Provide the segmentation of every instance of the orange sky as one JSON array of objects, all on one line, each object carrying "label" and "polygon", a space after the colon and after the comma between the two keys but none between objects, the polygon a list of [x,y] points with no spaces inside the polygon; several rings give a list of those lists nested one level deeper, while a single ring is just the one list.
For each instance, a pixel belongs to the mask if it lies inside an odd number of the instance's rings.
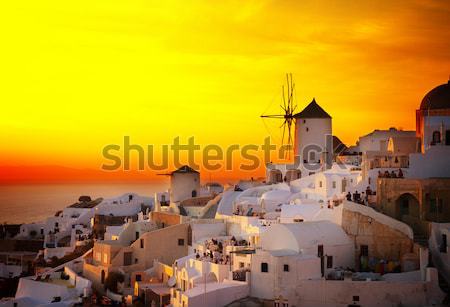
[{"label": "orange sky", "polygon": [[[129,135],[133,143],[158,145],[170,143],[177,136],[184,140],[193,135],[199,144],[260,144],[269,133],[259,116],[268,109],[275,112],[280,101],[280,90],[286,72],[292,72],[297,86],[297,103],[300,109],[315,97],[319,104],[333,116],[333,132],[348,144],[354,143],[357,137],[377,128],[384,129],[393,126],[414,130],[415,118],[414,111],[428,90],[447,81],[450,70],[450,2],[414,0],[402,1],[182,1],[106,0],[48,1],[2,1],[0,12],[0,30],[2,38],[0,88],[1,111],[0,116],[0,182],[15,178],[13,166],[32,166],[48,173],[54,172],[48,165],[98,170],[103,160],[101,153],[103,146],[112,143],[121,144],[124,135]],[[274,138],[279,138],[278,123],[269,123],[269,130]],[[229,172],[214,177],[233,177]],[[54,178],[65,177],[58,170]],[[97,176],[86,172],[90,180]],[[16,174],[26,173],[23,167]]]}]

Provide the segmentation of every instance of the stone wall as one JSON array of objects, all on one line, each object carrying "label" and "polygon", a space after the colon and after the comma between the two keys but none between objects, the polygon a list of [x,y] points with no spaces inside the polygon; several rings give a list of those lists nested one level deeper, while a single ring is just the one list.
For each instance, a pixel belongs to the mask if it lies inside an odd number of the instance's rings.
[{"label": "stone wall", "polygon": [[[413,228],[416,234],[429,235],[430,231],[429,226],[429,222],[450,222],[450,178],[409,179],[391,178],[378,178],[377,185],[377,203],[376,208],[385,214],[405,222]],[[410,201],[410,214],[402,214],[401,209],[401,201],[402,197],[407,197]],[[438,212],[437,203],[440,203],[440,208]]]},{"label": "stone wall", "polygon": [[[413,251],[413,240],[409,235],[392,226],[399,221],[392,221],[393,225],[378,221],[374,218],[356,211],[350,210],[344,206],[342,216],[342,227],[347,234],[351,237],[355,245],[355,260],[356,268],[359,269],[359,259],[361,252],[361,246],[364,245],[368,246],[368,256],[387,260],[400,261],[402,256]],[[362,206],[356,204],[354,206]]]}]

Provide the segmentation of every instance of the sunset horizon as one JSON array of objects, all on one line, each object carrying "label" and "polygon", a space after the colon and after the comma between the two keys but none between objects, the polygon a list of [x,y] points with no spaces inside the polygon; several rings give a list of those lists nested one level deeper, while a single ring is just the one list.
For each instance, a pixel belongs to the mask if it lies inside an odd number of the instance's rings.
[{"label": "sunset horizon", "polygon": [[[193,135],[202,147],[212,143],[224,148],[234,144],[259,144],[269,135],[280,145],[281,133],[277,120],[262,120],[259,115],[281,111],[281,88],[285,81],[285,73],[292,73],[296,87],[295,100],[299,112],[314,98],[333,118],[333,134],[348,146],[355,144],[359,136],[377,129],[389,129],[395,117],[395,129],[415,130],[414,114],[425,94],[431,89],[448,81],[450,62],[449,5],[443,1],[417,1],[365,3],[293,2],[251,1],[244,4],[234,0],[209,6],[199,1],[187,6],[175,1],[160,3],[110,1],[67,3],[49,1],[7,3],[0,14],[4,39],[1,96],[3,109],[0,116],[2,154],[0,158],[0,167],[9,167],[12,173],[0,173],[0,182],[19,180],[20,167],[41,168],[44,175],[46,165],[79,170],[87,169],[99,172],[86,172],[86,181],[114,177],[133,180],[137,176],[101,174],[102,149],[109,144],[120,144],[125,135],[140,146],[169,144],[176,136],[185,141]],[[50,167],[47,171],[54,180],[66,180],[68,173],[59,173]],[[230,172],[217,175],[222,179],[237,178],[242,174]],[[264,176],[262,167],[248,176]],[[157,179],[155,171],[147,170],[144,175]]]}]

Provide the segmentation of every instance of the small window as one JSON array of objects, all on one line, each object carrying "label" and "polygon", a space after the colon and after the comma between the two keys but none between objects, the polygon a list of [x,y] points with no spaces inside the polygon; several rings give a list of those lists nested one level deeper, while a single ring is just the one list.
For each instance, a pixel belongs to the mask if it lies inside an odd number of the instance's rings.
[{"label": "small window", "polygon": [[140,281],[142,280],[141,274],[136,274],[135,280],[139,282]]},{"label": "small window", "polygon": [[318,245],[318,257],[322,257],[324,253],[324,250],[323,245]]},{"label": "small window", "polygon": [[336,189],[336,181],[333,181],[332,184],[332,188],[335,189]]},{"label": "small window", "polygon": [[239,268],[244,268],[244,264],[245,266],[244,262],[239,262]]},{"label": "small window", "polygon": [[138,262],[138,258],[133,259],[136,261],[134,261],[136,265]]},{"label": "small window", "polygon": [[283,271],[285,272],[289,272],[289,265],[288,264],[284,264],[283,267]]},{"label": "small window", "polygon": [[261,262],[261,272],[268,272],[268,263],[263,262],[262,264]]},{"label": "small window", "polygon": [[184,246],[184,239],[178,239],[178,246]]},{"label": "small window", "polygon": [[309,130],[309,128],[307,126],[306,129],[307,133]]},{"label": "small window", "polygon": [[141,249],[144,248],[144,239],[140,239],[140,247]]},{"label": "small window", "polygon": [[359,300],[359,296],[353,296],[353,300],[354,302],[358,302]]},{"label": "small window", "polygon": [[368,256],[368,246],[366,245],[361,245],[360,250],[361,256]]},{"label": "small window", "polygon": [[333,256],[327,256],[327,268],[333,268]]},{"label": "small window", "polygon": [[319,187],[322,188],[323,184],[322,185],[322,181],[319,181]]}]

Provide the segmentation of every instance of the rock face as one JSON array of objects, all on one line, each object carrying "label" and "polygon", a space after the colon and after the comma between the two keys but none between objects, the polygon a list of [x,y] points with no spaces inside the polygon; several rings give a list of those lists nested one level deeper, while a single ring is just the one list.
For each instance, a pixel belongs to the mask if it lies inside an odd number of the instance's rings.
[{"label": "rock face", "polygon": [[403,255],[410,253],[413,251],[414,242],[408,235],[388,225],[381,223],[370,217],[359,212],[352,211],[344,208],[342,216],[342,227],[347,234],[354,240],[355,248],[355,264],[359,265],[359,259],[362,253],[361,246],[367,246],[368,252],[368,257],[397,261],[401,260]]}]

